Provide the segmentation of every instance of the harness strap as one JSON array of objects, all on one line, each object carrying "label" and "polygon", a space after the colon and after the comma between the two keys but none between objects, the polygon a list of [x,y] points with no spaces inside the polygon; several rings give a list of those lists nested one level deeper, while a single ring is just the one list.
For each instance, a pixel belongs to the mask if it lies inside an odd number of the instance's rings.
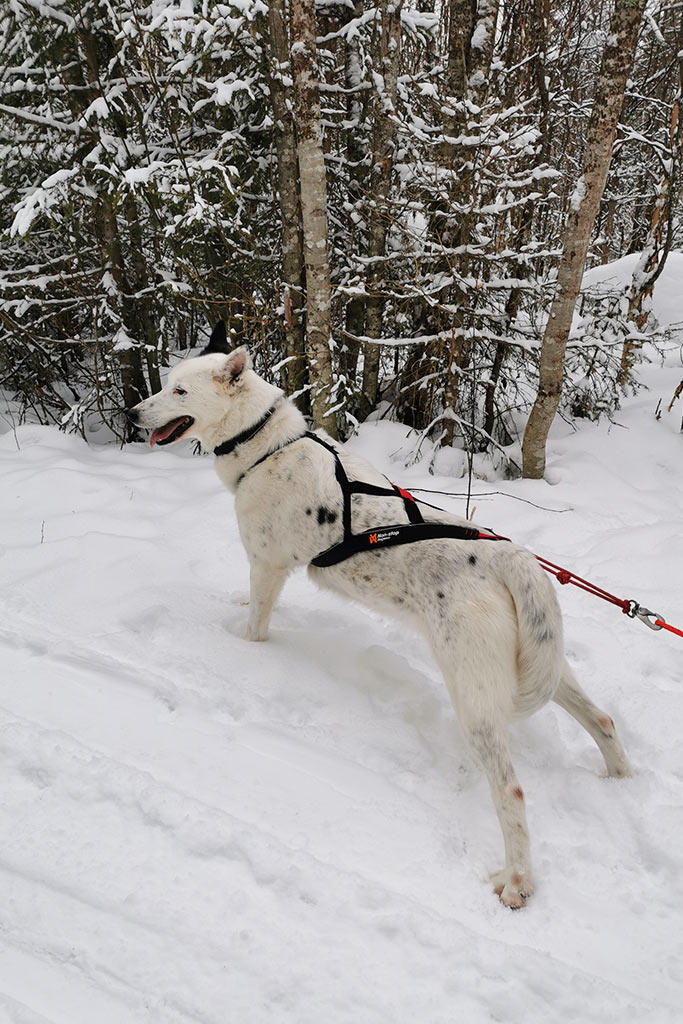
[{"label": "harness strap", "polygon": [[257,466],[265,461],[272,456],[292,443],[301,439],[307,435],[305,433],[293,438],[292,438],[269,450],[268,452],[258,459],[240,475],[237,481],[237,486],[242,481],[247,474]]},{"label": "harness strap", "polygon": [[334,447],[312,432],[306,431],[305,437],[316,442],[330,452],[334,458],[335,462],[335,472],[336,478],[342,492],[343,500],[343,508],[342,523],[345,537],[351,533],[351,496],[350,483],[344,470],[338,454]]},{"label": "harness strap", "polygon": [[381,547],[402,545],[424,540],[448,538],[462,540],[504,540],[505,538],[483,534],[477,529],[464,527],[453,524],[419,522],[385,527],[356,534],[347,534],[343,540],[329,548],[311,560],[312,565],[318,567],[328,567],[336,564],[357,553],[377,550]]},{"label": "harness strap", "polygon": [[283,399],[278,399],[262,417],[257,423],[231,438],[223,442],[214,448],[213,453],[217,456],[221,456],[229,454],[235,450],[238,446],[253,438],[267,423]]},{"label": "harness strap", "polygon": [[[444,538],[463,540],[508,540],[495,534],[485,534],[475,528],[445,523],[426,523],[415,498],[407,491],[393,484],[388,488],[362,481],[349,481],[337,452],[333,447],[316,435],[309,432],[305,436],[326,448],[335,458],[335,474],[343,495],[343,525],[344,535],[342,541],[325,550],[310,561],[315,567],[330,567],[357,553],[366,552],[384,546],[396,546],[424,540]],[[354,534],[351,528],[351,495],[356,493],[379,496],[394,496],[402,499],[409,520],[408,524],[391,525]]]},{"label": "harness strap", "polygon": [[[463,540],[508,540],[495,534],[485,534],[475,528],[445,523],[426,523],[415,498],[411,493],[393,484],[387,487],[363,481],[349,480],[338,453],[334,447],[314,433],[308,431],[266,453],[249,467],[238,480],[238,484],[248,472],[288,445],[304,438],[311,440],[325,448],[334,458],[336,479],[342,492],[343,504],[342,525],[344,538],[312,559],[311,564],[317,567],[329,567],[345,560],[356,553],[366,552],[384,546],[397,546],[424,540],[444,538]],[[409,523],[387,526],[354,534],[351,525],[351,498],[353,494],[361,494],[385,497],[399,497],[403,502]],[[263,421],[248,433],[251,437],[263,426],[272,413],[272,408]]]},{"label": "harness strap", "polygon": [[345,471],[336,449],[312,432],[307,432],[305,436],[326,448],[333,456],[335,460],[335,475],[343,494],[343,524],[345,540],[353,536],[351,526],[351,495],[356,494],[363,494],[377,496],[398,496],[403,500],[406,513],[410,523],[415,524],[420,524],[424,522],[423,518],[416,501],[412,494],[392,483],[389,488],[363,481],[350,481]]},{"label": "harness strap", "polygon": [[361,481],[350,481],[349,485],[351,493],[355,493],[379,496],[395,496],[399,497],[403,500],[406,513],[410,522],[416,524],[423,523],[424,520],[415,498],[407,491],[392,483],[391,488],[383,487]]}]

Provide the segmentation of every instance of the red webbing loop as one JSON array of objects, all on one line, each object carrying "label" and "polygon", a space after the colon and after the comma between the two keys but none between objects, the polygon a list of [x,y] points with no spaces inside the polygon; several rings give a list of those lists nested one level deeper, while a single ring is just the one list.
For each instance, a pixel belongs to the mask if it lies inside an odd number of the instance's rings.
[{"label": "red webbing loop", "polygon": [[392,483],[392,485],[396,491],[404,501],[410,501],[415,503],[416,501],[415,497],[408,491],[402,488],[397,485]]},{"label": "red webbing loop", "polygon": [[585,591],[603,599],[621,608],[623,613],[628,614],[632,609],[632,601],[621,599],[571,572],[555,564],[540,556],[536,555],[537,559],[544,569],[556,577],[559,583],[564,585],[570,583]]}]

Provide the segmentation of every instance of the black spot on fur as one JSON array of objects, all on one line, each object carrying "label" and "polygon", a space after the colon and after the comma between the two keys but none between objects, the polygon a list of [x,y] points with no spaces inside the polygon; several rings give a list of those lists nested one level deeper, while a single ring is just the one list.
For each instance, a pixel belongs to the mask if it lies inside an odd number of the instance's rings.
[{"label": "black spot on fur", "polygon": [[442,591],[438,591],[437,594],[438,599],[443,600],[445,596],[445,595]]},{"label": "black spot on fur", "polygon": [[372,579],[370,575],[364,575],[363,578],[364,582],[369,583],[370,583]]},{"label": "black spot on fur", "polygon": [[307,516],[311,516],[312,514],[312,510],[311,508],[307,508],[305,511],[305,513]]},{"label": "black spot on fur", "polygon": [[471,554],[473,555],[470,555],[468,560],[470,565],[476,565],[477,560],[475,555]]},{"label": "black spot on fur", "polygon": [[337,518],[337,513],[333,512],[324,506],[319,506],[317,513],[317,520],[319,525],[323,525],[325,522],[330,523],[334,523]]}]

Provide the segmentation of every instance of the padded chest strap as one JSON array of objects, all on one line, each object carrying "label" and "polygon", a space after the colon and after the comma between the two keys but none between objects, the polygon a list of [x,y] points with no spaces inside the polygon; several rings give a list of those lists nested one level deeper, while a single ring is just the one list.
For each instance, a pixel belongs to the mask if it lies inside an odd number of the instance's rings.
[{"label": "padded chest strap", "polygon": [[489,539],[505,539],[480,534],[478,530],[450,524],[421,522],[384,527],[374,530],[345,536],[344,540],[326,550],[311,560],[311,564],[317,567],[328,567],[336,564],[357,553],[378,550],[382,547],[395,546],[431,539],[450,538],[462,540]]}]

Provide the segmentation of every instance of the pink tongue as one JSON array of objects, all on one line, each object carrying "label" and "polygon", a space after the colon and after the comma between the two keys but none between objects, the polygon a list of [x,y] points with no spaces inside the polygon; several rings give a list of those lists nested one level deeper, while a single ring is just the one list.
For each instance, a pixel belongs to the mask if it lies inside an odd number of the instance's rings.
[{"label": "pink tongue", "polygon": [[152,433],[150,439],[150,446],[153,447],[158,441],[163,440],[170,435],[177,426],[180,421],[180,417],[159,428],[155,428]]}]

